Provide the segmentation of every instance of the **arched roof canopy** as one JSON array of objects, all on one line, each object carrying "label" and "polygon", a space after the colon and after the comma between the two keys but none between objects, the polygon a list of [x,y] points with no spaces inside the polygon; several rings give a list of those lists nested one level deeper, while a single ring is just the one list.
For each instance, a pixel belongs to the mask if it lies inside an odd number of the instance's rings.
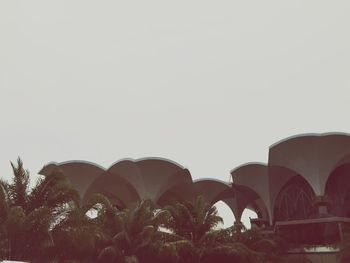
[{"label": "arched roof canopy", "polygon": [[104,168],[94,163],[90,162],[74,160],[74,161],[63,162],[59,163],[51,163],[43,167],[38,173],[42,175],[47,175],[55,169],[59,169],[70,181],[72,185],[79,193],[82,199],[87,189],[94,180],[105,172]]},{"label": "arched roof canopy", "polygon": [[233,192],[234,190],[234,197],[235,195],[233,207],[236,212],[235,216],[237,217],[235,218],[241,218],[243,212],[246,208],[250,207],[254,207],[254,210],[261,216],[265,219],[269,219],[269,214],[267,208],[265,204],[261,198],[255,191],[250,188],[246,186],[237,184],[233,184],[232,187]]},{"label": "arched roof canopy", "polygon": [[234,192],[229,184],[220,180],[214,179],[200,179],[194,181],[193,185],[196,196],[203,196],[207,203],[213,205],[219,201],[223,201],[231,210],[235,218],[237,214],[234,197]]},{"label": "arched roof canopy", "polygon": [[308,181],[316,194],[317,195],[323,195],[327,179],[329,175],[334,168],[335,164],[345,155],[350,153],[350,137],[348,134],[338,133],[326,133],[324,134],[304,134],[287,138],[271,146],[269,152],[269,165],[282,166],[294,171]]},{"label": "arched roof canopy", "polygon": [[[86,196],[90,195],[91,190],[95,192],[97,188],[101,190],[102,185],[108,182],[112,183],[115,188],[115,182],[120,182],[121,185],[126,186],[125,191],[119,190],[123,192],[127,200],[146,199],[150,199],[156,202],[162,194],[175,185],[187,182],[193,182],[189,171],[177,163],[167,159],[154,157],[135,159],[126,159],[120,160],[113,164],[110,168],[106,169],[94,163],[82,161],[71,161],[59,163],[51,163],[45,166],[39,173],[43,175],[47,175],[55,169],[58,169],[69,178],[73,185],[79,192],[81,197],[86,199]],[[117,202],[130,202],[125,200]],[[136,191],[137,198],[134,196]],[[85,192],[89,189],[89,193]]]},{"label": "arched roof canopy", "polygon": [[[233,187],[238,185],[243,186],[249,189],[256,194],[258,198],[262,200],[264,207],[266,207],[269,219],[271,216],[271,203],[269,189],[270,188],[269,171],[267,165],[262,163],[247,163],[232,170],[231,172],[233,184]],[[248,201],[244,201],[245,205],[246,206],[254,200],[250,200]],[[241,193],[243,200],[245,200],[243,197],[245,192],[248,190],[243,190],[245,191]],[[242,207],[241,204],[240,207],[240,211]],[[242,211],[243,212],[245,207],[244,207]]]},{"label": "arched roof canopy", "polygon": [[273,208],[277,198],[281,190],[293,177],[300,176],[300,175],[296,173],[296,172],[285,167],[268,165],[269,175],[269,180],[270,178],[269,185],[269,190],[270,196],[271,208]]},{"label": "arched roof canopy", "polygon": [[[212,205],[218,201],[219,201],[221,197],[224,197],[223,194],[226,190],[230,190],[231,188],[229,184],[217,179],[198,179],[200,180],[195,180],[193,183],[194,186],[194,190],[197,196],[202,195],[208,203]],[[229,198],[229,192],[226,192],[226,198]],[[231,197],[233,198],[233,192]]]},{"label": "arched roof canopy", "polygon": [[174,162],[161,158],[141,158],[143,159],[131,160],[129,159],[118,162],[111,166],[108,171],[112,173],[118,174],[130,183],[137,191],[141,199],[150,199],[156,202],[163,193],[173,186],[185,182],[192,181],[191,176],[188,170]]},{"label": "arched roof canopy", "polygon": [[300,175],[291,177],[285,185],[281,189],[277,196],[276,200],[274,204],[273,215],[273,221],[280,221],[304,219],[311,218],[317,215],[317,209],[314,203],[315,198],[315,194],[310,184]]},{"label": "arched roof canopy", "polygon": [[205,201],[210,205],[214,205],[218,201],[222,201],[227,204],[230,208],[233,214],[236,215],[236,211],[233,203],[234,195],[233,191],[229,184],[219,180],[211,179],[200,179],[193,182],[187,182],[175,185],[162,194],[159,199],[157,203],[158,205],[163,206],[177,202],[186,200],[192,202],[199,196],[203,196]]},{"label": "arched roof canopy", "polygon": [[196,196],[192,180],[191,182],[186,182],[175,185],[168,189],[164,192],[162,194],[158,199],[156,203],[158,205],[161,207],[168,205],[171,205],[177,202],[180,202],[186,200],[192,202],[195,200]]},{"label": "arched roof canopy", "polygon": [[106,171],[106,172],[94,180],[90,185],[83,197],[83,201],[84,203],[89,201],[89,199],[93,194],[98,193],[105,195],[113,204],[119,208],[125,208],[130,206],[140,201],[141,199],[138,194],[136,190],[129,182],[119,175],[111,172],[112,171]]},{"label": "arched roof canopy", "polygon": [[[276,198],[278,194],[281,189],[287,182],[291,178],[298,175],[297,173],[287,168],[278,166],[268,165],[261,163],[247,163],[231,171],[231,174],[233,178],[233,186],[237,184],[243,185],[256,192],[258,196],[261,201],[257,202],[259,205],[262,215],[266,218],[270,218],[272,220],[273,209]],[[267,217],[266,215],[265,208],[267,212]]]}]

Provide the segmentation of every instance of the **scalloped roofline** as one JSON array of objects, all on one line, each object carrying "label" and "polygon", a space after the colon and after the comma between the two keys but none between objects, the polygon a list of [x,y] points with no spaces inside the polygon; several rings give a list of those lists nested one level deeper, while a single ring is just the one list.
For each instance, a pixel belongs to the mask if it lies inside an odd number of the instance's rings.
[{"label": "scalloped roofline", "polygon": [[230,183],[224,181],[219,179],[213,178],[202,178],[198,179],[192,180],[193,183],[196,183],[204,181],[211,181],[223,184],[229,187],[231,187]]},{"label": "scalloped roofline", "polygon": [[129,161],[136,162],[148,160],[155,160],[168,162],[175,165],[179,167],[179,168],[186,169],[186,167],[171,159],[163,157],[152,156],[150,157],[132,158],[126,157],[128,158],[125,158],[119,159],[110,165],[107,170],[109,169],[116,164],[123,161]]},{"label": "scalloped roofline", "polygon": [[57,165],[57,166],[66,164],[75,163],[81,163],[90,165],[94,166],[103,170],[107,170],[106,168],[101,165],[98,164],[91,161],[81,160],[70,160],[66,161],[60,162],[55,162],[53,161],[48,163],[43,166],[45,167],[51,165]]},{"label": "scalloped roofline", "polygon": [[129,161],[136,162],[148,160],[155,160],[168,162],[172,164],[177,166],[182,169],[187,169],[186,167],[173,160],[163,157],[155,157],[151,156],[153,157],[130,158],[123,158],[119,159],[111,164],[108,168],[103,167],[103,166],[91,161],[82,160],[74,159],[76,160],[71,160],[60,162],[50,162],[46,164],[45,164],[43,168],[50,165],[57,165],[57,166],[66,164],[75,163],[81,163],[91,165],[106,171],[108,170],[116,164],[123,161]]},{"label": "scalloped roofline", "polygon": [[248,163],[244,163],[230,170],[230,174],[233,175],[231,174],[242,168],[246,166],[254,165],[258,165],[268,167],[268,163],[260,162],[246,162]]},{"label": "scalloped roofline", "polygon": [[333,131],[335,132],[314,133],[303,133],[294,135],[281,139],[274,143],[269,146],[269,149],[271,149],[275,147],[280,144],[290,140],[296,139],[304,137],[317,137],[334,136],[338,136],[336,135],[343,136],[350,136],[350,133]]}]

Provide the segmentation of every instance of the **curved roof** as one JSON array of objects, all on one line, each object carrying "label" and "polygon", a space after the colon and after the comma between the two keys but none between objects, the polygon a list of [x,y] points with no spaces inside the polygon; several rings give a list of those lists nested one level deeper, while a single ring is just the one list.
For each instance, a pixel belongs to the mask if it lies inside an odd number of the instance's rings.
[{"label": "curved roof", "polygon": [[237,215],[237,210],[235,204],[234,198],[235,198],[231,185],[227,183],[220,180],[212,179],[200,179],[194,181],[177,184],[170,188],[159,197],[158,204],[161,206],[167,205],[177,201],[187,200],[188,201],[193,201],[199,196],[203,196],[204,199],[208,204],[213,205],[218,201],[223,201],[228,205],[235,216]]},{"label": "curved roof", "polygon": [[317,195],[324,195],[325,185],[328,177],[331,173],[338,161],[350,153],[350,136],[346,134],[336,133],[328,133],[322,134],[302,135],[291,137],[271,146],[269,152],[269,165],[282,166],[294,171],[306,179],[309,183]]},{"label": "curved roof", "polygon": [[68,161],[70,162],[55,163],[51,163],[43,167],[38,173],[42,175],[47,175],[53,171],[54,169],[58,169],[69,178],[72,184],[78,191],[82,198],[90,185],[94,180],[105,172],[104,168],[96,164],[88,162],[82,161]]},{"label": "curved roof", "polygon": [[108,169],[108,173],[118,174],[130,183],[137,191],[141,199],[150,199],[156,202],[160,195],[175,184],[188,181],[191,181],[191,176],[188,170],[169,160],[154,158],[150,158],[133,161],[131,160],[126,160],[116,163]]},{"label": "curved roof", "polygon": [[[264,205],[267,209],[270,218],[272,214],[270,195],[269,188],[270,190],[270,182],[268,166],[264,164],[260,163],[248,163],[241,166],[231,171],[232,179],[234,185],[238,185],[243,186],[247,188],[256,193],[256,198],[254,199],[250,198],[244,201],[240,201],[247,205],[259,197],[263,201]],[[242,189],[240,192],[241,194],[241,198],[244,199],[246,194],[245,193],[247,190]]]},{"label": "curved roof", "polygon": [[101,193],[107,197],[113,204],[120,208],[125,208],[130,206],[140,201],[140,197],[138,193],[134,187],[129,182],[119,175],[107,171],[99,176],[92,182],[84,193],[82,198],[84,203],[87,202],[94,193]]},{"label": "curved roof", "polygon": [[[279,193],[289,180],[296,176],[301,176],[310,186],[317,195],[324,195],[327,181],[331,174],[339,167],[350,162],[350,138],[349,134],[343,133],[324,133],[322,134],[303,134],[289,137],[274,144],[270,147],[268,164],[258,163],[250,163],[244,164],[236,168],[231,171],[233,186],[242,185],[255,192],[259,197],[263,205],[267,208],[269,215],[271,221],[273,217],[273,208]],[[241,191],[236,190],[235,195],[240,192],[243,197],[239,198],[248,199],[243,195],[245,190]],[[249,202],[242,200],[240,205]]]},{"label": "curved roof", "polygon": [[125,207],[140,200],[149,199],[161,206],[181,199],[192,200],[201,194],[211,204],[221,200],[228,204],[238,219],[247,206],[255,207],[265,219],[269,218],[273,222],[273,208],[279,193],[290,179],[296,176],[302,176],[311,187],[316,195],[324,195],[326,183],[330,176],[337,168],[350,163],[350,135],[343,133],[325,133],[323,134],[304,134],[290,137],[273,144],[269,149],[269,159],[267,164],[261,163],[246,163],[236,168],[231,171],[233,185],[214,179],[204,179],[192,181],[190,172],[184,167],[170,160],[159,158],[125,159],[118,161],[107,169],[92,163],[81,161],[72,161],[60,163],[52,163],[44,167],[39,173],[45,175],[56,169],[60,169],[65,174],[80,193],[85,202],[92,193],[99,192],[105,194],[115,204],[121,207]]},{"label": "curved roof", "polygon": [[224,182],[220,180],[212,179],[198,179],[200,180],[195,180],[193,183],[194,190],[197,196],[202,195],[208,203],[213,205],[215,203],[223,198],[222,194],[227,190],[231,190],[231,186],[227,183]]},{"label": "curved roof", "polygon": [[350,136],[350,133],[340,132],[338,132],[334,131],[334,132],[316,133],[305,133],[293,135],[287,137],[279,140],[271,145],[270,146],[269,148],[272,148],[287,141],[288,141],[299,138],[304,137],[322,136],[334,135],[337,136]]},{"label": "curved roof", "polygon": [[39,173],[45,175],[49,173],[54,169],[59,169],[69,178],[73,185],[79,192],[84,201],[94,192],[100,192],[111,198],[111,200],[115,200],[116,204],[122,206],[126,206],[133,202],[143,199],[150,199],[156,202],[161,195],[170,188],[177,184],[185,182],[192,182],[191,176],[188,170],[173,161],[160,158],[143,158],[135,160],[129,159],[124,159],[115,163],[107,170],[95,164],[82,161],[72,161],[60,163],[52,163],[44,167]]},{"label": "curved roof", "polygon": [[249,206],[253,206],[258,208],[258,210],[262,213],[264,218],[268,220],[269,216],[267,208],[260,196],[253,190],[250,188],[246,186],[237,184],[233,184],[232,186],[232,190],[234,194],[234,198],[232,206],[234,207],[235,214],[236,218],[241,218],[243,212],[245,208]]}]

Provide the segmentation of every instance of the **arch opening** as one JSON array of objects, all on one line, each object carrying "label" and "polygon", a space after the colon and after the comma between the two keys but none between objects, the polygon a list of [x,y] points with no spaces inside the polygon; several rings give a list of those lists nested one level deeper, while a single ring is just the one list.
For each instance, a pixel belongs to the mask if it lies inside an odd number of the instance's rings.
[{"label": "arch opening", "polygon": [[245,208],[243,212],[241,217],[241,221],[245,227],[247,229],[251,229],[251,219],[255,219],[259,217],[258,216],[257,212],[250,208]]},{"label": "arch opening", "polygon": [[235,217],[231,209],[225,202],[220,200],[221,201],[217,201],[213,206],[215,206],[218,212],[218,215],[223,218],[224,223],[217,226],[218,229],[221,229],[230,227],[234,224],[235,220]]},{"label": "arch opening", "polygon": [[283,221],[303,219],[311,218],[313,215],[317,214],[317,209],[314,204],[315,194],[313,190],[306,180],[302,177],[298,175],[290,179],[281,190],[278,195],[274,207],[274,221]]}]

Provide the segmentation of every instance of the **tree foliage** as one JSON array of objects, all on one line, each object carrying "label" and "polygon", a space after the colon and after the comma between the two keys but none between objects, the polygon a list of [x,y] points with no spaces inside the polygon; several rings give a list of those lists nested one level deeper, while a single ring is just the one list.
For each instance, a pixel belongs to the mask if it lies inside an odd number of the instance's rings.
[{"label": "tree foliage", "polygon": [[54,170],[51,174],[40,178],[30,190],[29,172],[24,169],[22,160],[18,159],[16,163],[11,163],[14,179],[10,182],[0,180],[0,259],[20,260],[34,262],[98,262],[145,263],[149,262],[160,263],[178,263],[235,262],[268,263],[277,262],[279,253],[278,244],[274,238],[259,231],[243,229],[238,223],[232,228],[217,230],[216,226],[223,221],[215,207],[206,203],[203,197],[199,196],[194,202],[179,202],[162,208],[158,207],[149,200],[145,200],[133,206],[123,210],[118,210],[107,198],[100,194],[95,194],[86,203],[82,202],[76,191],[71,186],[68,179],[58,170]]},{"label": "tree foliage", "polygon": [[65,205],[69,202],[77,200],[78,196],[77,191],[72,188],[66,178],[58,171],[38,180],[35,186],[30,191],[29,186],[30,182],[29,177],[29,172],[24,169],[22,160],[18,158],[16,164],[11,163],[13,174],[13,178],[12,182],[1,181],[0,184],[0,250],[0,258],[16,260],[25,260],[30,259],[35,262],[40,256],[43,250],[49,246],[52,242],[50,228],[57,218]]}]

